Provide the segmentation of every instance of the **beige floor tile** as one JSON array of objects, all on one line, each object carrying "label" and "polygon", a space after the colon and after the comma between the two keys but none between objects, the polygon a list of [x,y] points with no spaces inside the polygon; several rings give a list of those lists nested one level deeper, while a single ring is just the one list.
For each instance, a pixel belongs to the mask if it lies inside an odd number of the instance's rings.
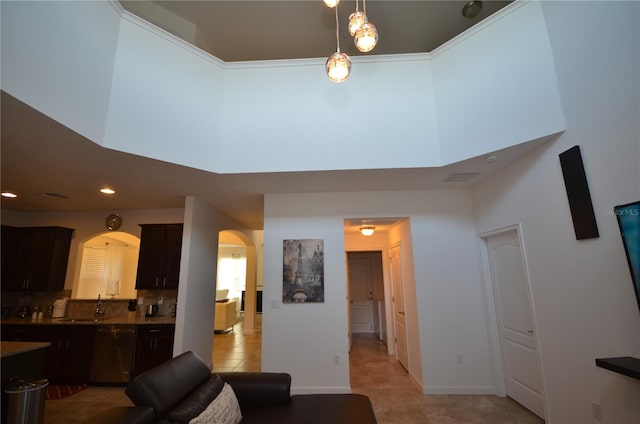
[{"label": "beige floor tile", "polygon": [[[350,381],[353,392],[367,395],[371,400],[379,424],[540,424],[544,422],[509,398],[479,395],[423,395],[395,359],[387,355],[385,346],[371,334],[355,334],[353,347],[350,356]],[[67,399],[56,401],[46,401],[44,424],[79,423],[109,407],[131,405],[122,388],[107,388],[92,387]],[[214,334],[213,357],[214,371],[219,372],[261,371],[261,330],[252,335],[243,335],[241,323],[233,331],[225,334]],[[261,314],[257,320],[257,327],[261,328]]]}]

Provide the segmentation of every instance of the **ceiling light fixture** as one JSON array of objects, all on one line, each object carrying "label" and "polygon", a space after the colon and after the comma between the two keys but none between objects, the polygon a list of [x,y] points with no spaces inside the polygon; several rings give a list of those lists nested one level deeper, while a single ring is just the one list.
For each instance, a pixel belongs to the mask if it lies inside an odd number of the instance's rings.
[{"label": "ceiling light fixture", "polygon": [[[332,6],[335,8],[336,28],[336,33],[337,51],[330,56],[328,58],[326,62],[326,71],[330,80],[334,82],[341,82],[347,79],[350,75],[351,61],[348,55],[340,51],[339,36],[339,26],[337,0],[335,6]],[[326,0],[324,4],[327,4]]]},{"label": "ceiling light fixture", "polygon": [[100,191],[101,193],[111,195],[115,194],[115,190],[112,189],[107,187],[103,187],[105,188],[101,188]]},{"label": "ceiling light fixture", "polygon": [[324,4],[328,7],[331,8],[335,7],[339,4],[340,0],[323,0]]},{"label": "ceiling light fixture", "polygon": [[368,18],[366,14],[366,0],[362,0],[363,2],[363,9],[364,21],[357,29],[354,36],[354,43],[357,49],[362,52],[368,52],[374,49],[377,44],[378,40],[378,33],[376,28],[373,23],[369,22]]},{"label": "ceiling light fixture", "polygon": [[368,237],[373,235],[375,231],[375,226],[363,226],[359,228],[359,230],[363,236],[367,236]]},{"label": "ceiling light fixture", "polygon": [[355,36],[356,31],[361,25],[365,23],[366,19],[366,16],[364,12],[359,10],[358,6],[360,1],[356,0],[356,6],[355,10],[349,17],[348,29],[351,36]]},{"label": "ceiling light fixture", "polygon": [[17,194],[10,192],[3,192],[0,194],[2,197],[9,198],[16,198],[18,197]]}]

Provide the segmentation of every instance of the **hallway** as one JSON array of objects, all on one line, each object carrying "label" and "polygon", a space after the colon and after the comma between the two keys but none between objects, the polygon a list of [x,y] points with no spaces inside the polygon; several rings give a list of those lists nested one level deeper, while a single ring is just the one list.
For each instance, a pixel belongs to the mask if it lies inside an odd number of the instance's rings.
[{"label": "hallway", "polygon": [[351,382],[352,392],[364,394],[370,398],[379,424],[539,424],[545,422],[509,398],[490,395],[423,395],[394,357],[387,354],[385,345],[371,333],[353,334],[353,345],[350,355]]}]

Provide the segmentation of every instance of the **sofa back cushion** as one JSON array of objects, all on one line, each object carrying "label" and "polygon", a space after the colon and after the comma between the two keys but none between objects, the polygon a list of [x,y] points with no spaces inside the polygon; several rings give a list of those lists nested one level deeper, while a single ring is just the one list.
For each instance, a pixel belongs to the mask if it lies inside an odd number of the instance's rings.
[{"label": "sofa back cushion", "polygon": [[193,352],[189,351],[159,365],[135,378],[124,391],[136,406],[148,406],[153,408],[156,419],[162,417],[175,405],[188,395],[197,387],[210,378],[212,372]]}]

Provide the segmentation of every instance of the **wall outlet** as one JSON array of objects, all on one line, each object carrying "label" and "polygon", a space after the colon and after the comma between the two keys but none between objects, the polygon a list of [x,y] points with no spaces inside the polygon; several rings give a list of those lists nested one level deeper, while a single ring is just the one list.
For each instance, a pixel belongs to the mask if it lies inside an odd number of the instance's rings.
[{"label": "wall outlet", "polygon": [[157,304],[159,305],[163,304],[164,300],[162,296],[158,296],[157,300]]},{"label": "wall outlet", "polygon": [[602,420],[602,412],[601,407],[598,403],[594,402],[592,402],[592,415],[595,420],[600,421]]},{"label": "wall outlet", "polygon": [[456,363],[459,364],[463,364],[463,355],[461,354],[456,354]]},{"label": "wall outlet", "polygon": [[332,357],[332,362],[334,365],[338,365],[340,362],[340,355],[338,354],[334,354]]}]

